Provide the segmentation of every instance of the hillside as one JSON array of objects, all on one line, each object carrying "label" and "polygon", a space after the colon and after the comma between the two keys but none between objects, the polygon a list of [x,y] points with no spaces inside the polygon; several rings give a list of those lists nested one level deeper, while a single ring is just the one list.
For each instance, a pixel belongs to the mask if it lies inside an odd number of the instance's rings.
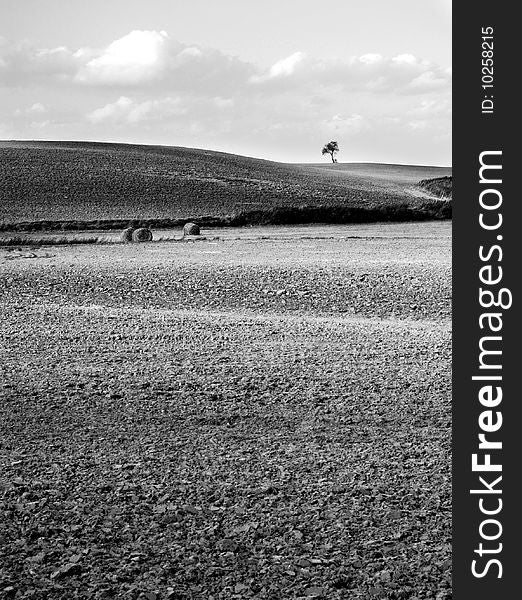
[{"label": "hillside", "polygon": [[335,165],[331,163],[319,163],[321,164],[303,165],[309,168],[314,167],[326,172],[332,177],[334,173],[339,176],[360,177],[375,181],[381,180],[389,185],[414,185],[423,179],[433,179],[451,175],[452,169],[448,167],[417,165],[412,165],[369,163],[336,163]]},{"label": "hillside", "polygon": [[441,177],[429,179],[424,179],[420,181],[418,185],[422,188],[426,190],[430,193],[438,197],[448,198],[452,198],[452,176],[444,176],[446,177]]},{"label": "hillside", "polygon": [[292,165],[205,150],[171,147],[78,142],[0,142],[0,224],[4,230],[17,222],[62,221],[87,222],[117,220],[183,219],[190,217],[222,217],[240,213],[300,207],[333,207],[342,212],[345,208],[379,210],[407,205],[411,210],[424,210],[430,195],[414,186],[419,180],[451,174],[451,169],[395,165],[349,164]]}]

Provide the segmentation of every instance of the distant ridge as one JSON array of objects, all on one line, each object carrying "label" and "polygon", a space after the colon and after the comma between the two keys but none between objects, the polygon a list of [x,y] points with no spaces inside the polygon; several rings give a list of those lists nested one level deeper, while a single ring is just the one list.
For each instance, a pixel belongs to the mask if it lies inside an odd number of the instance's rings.
[{"label": "distant ridge", "polygon": [[91,142],[74,142],[0,141],[0,227],[5,230],[11,228],[32,229],[70,227],[77,228],[118,226],[128,222],[180,222],[187,219],[206,219],[208,223],[246,224],[280,218],[285,222],[310,222],[316,219],[365,220],[400,220],[415,218],[445,218],[451,215],[451,205],[444,205],[417,186],[419,180],[451,175],[451,168],[359,163],[317,164],[310,165],[281,163],[202,149]]}]

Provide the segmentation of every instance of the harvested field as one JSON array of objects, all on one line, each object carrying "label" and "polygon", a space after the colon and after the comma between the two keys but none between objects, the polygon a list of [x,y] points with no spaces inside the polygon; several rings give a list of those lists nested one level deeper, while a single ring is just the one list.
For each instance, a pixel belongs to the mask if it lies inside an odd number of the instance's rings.
[{"label": "harvested field", "polygon": [[242,599],[369,598],[444,600],[451,598],[451,401],[450,394],[451,326],[450,226],[449,222],[384,225],[263,228],[215,231],[219,239],[179,244],[165,243],[0,249],[3,360],[0,407],[4,545],[0,555],[0,579],[22,598]]},{"label": "harvested field", "polygon": [[[156,219],[180,220],[201,217],[222,218],[240,214],[250,215],[245,223],[283,223],[270,213],[274,210],[288,210],[294,222],[321,222],[320,207],[330,207],[339,213],[338,222],[351,222],[353,217],[345,209],[358,209],[371,213],[377,211],[382,217],[369,220],[383,220],[399,206],[421,213],[432,198],[414,185],[421,179],[452,174],[450,168],[397,165],[339,164],[334,166],[287,164],[204,150],[170,147],[78,142],[0,142],[0,229],[25,222],[26,227],[47,228],[57,224],[95,227],[94,222],[120,221],[122,230],[130,220],[148,220],[142,226],[155,226],[150,221]],[[439,209],[436,204],[428,208],[432,219],[436,217]]]}]

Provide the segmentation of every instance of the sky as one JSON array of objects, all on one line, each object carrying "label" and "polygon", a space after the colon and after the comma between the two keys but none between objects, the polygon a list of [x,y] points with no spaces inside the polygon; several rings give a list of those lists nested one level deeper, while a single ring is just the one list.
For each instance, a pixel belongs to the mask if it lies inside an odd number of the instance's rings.
[{"label": "sky", "polygon": [[321,147],[331,139],[339,142],[339,162],[360,161],[451,165],[451,0],[341,0],[329,3],[307,0],[20,0],[0,0],[0,139],[85,140],[172,145],[205,148],[287,162],[321,162]]}]

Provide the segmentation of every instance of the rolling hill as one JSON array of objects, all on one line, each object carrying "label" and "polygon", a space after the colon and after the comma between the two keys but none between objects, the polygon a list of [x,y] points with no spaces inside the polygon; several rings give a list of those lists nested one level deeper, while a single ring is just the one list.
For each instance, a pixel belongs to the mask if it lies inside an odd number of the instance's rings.
[{"label": "rolling hill", "polygon": [[0,142],[0,227],[4,229],[45,226],[91,225],[106,226],[131,221],[173,221],[191,218],[207,218],[208,223],[235,215],[253,215],[258,220],[268,213],[284,212],[287,222],[329,218],[337,220],[364,219],[364,215],[381,213],[398,217],[411,215],[449,217],[447,206],[440,212],[441,204],[431,193],[416,186],[419,180],[451,175],[451,168],[373,164],[286,164],[212,151],[188,148],[83,142],[9,142]]}]

